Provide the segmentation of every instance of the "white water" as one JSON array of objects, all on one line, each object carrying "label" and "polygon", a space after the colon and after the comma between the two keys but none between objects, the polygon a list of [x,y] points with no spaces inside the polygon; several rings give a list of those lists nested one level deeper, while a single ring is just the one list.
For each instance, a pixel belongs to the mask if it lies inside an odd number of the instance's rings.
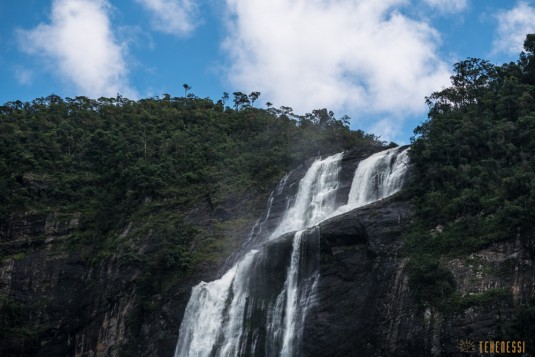
[{"label": "white water", "polygon": [[393,148],[386,151],[377,153],[360,162],[355,173],[348,199],[348,206],[352,209],[363,206],[370,203],[389,196],[401,189],[408,161],[408,149],[399,153],[399,148]]},{"label": "white water", "polygon": [[278,237],[285,233],[301,230],[316,225],[330,215],[335,210],[335,203],[336,191],[339,185],[338,179],[339,163],[343,156],[343,152],[321,160],[316,160],[311,166],[301,180],[294,204],[285,213],[283,220],[270,236],[271,239]]},{"label": "white water", "polygon": [[290,266],[288,270],[285,288],[280,296],[286,294],[286,303],[285,310],[276,313],[281,316],[284,313],[281,356],[293,356],[295,352],[295,348],[299,346],[299,342],[302,336],[304,321],[307,312],[310,307],[309,300],[319,278],[319,274],[317,271],[302,282],[300,275],[300,270],[302,255],[302,241],[303,231],[297,231],[294,236]]},{"label": "white water", "polygon": [[390,196],[400,190],[404,184],[405,176],[409,160],[408,153],[408,149],[401,150],[397,147],[376,153],[365,159],[360,161],[355,172],[348,197],[347,204],[338,208],[329,218],[352,210],[366,205]]},{"label": "white water", "polygon": [[[235,281],[239,282],[244,275],[250,267],[254,257],[258,251],[254,250],[246,254],[242,260],[228,271],[223,277],[210,283],[202,282],[193,288],[191,297],[186,308],[175,353],[175,356],[196,356],[200,357],[209,355],[216,344],[216,340],[219,336],[222,327],[224,314],[227,300],[231,291],[239,290],[242,287],[234,283]],[[235,323],[238,316],[234,316],[232,322]],[[236,312],[236,308],[231,312]],[[230,332],[227,327],[226,332]]]},{"label": "white water", "polygon": [[240,342],[243,331],[243,323],[246,303],[248,298],[248,288],[249,270],[253,261],[253,255],[246,255],[245,265],[243,259],[239,264],[239,266],[244,268],[238,270],[236,275],[232,284],[232,296],[229,310],[227,316],[224,316],[225,322],[221,337],[222,341],[222,345],[220,350],[219,355],[224,356],[236,356],[240,350],[239,342]]},{"label": "white water", "polygon": [[[196,356],[232,356],[261,355],[294,356],[298,350],[307,311],[319,277],[316,266],[312,271],[307,265],[303,237],[305,229],[315,226],[328,218],[393,194],[401,188],[408,158],[406,152],[395,148],[375,154],[360,162],[356,170],[346,206],[337,208],[335,204],[342,153],[314,161],[300,182],[298,190],[292,205],[288,204],[282,220],[269,236],[269,241],[289,232],[295,232],[285,280],[281,289],[258,301],[250,292],[260,283],[251,278],[263,272],[261,261],[267,257],[255,249],[247,253],[225,274],[219,279],[210,283],[203,282],[194,288],[183,319],[175,352],[175,357]],[[280,194],[289,176],[285,176],[275,191]],[[268,212],[260,227],[267,221],[273,200],[273,193],[268,204]],[[260,320],[265,321],[264,327],[252,327]],[[251,232],[259,229],[256,225]]]}]

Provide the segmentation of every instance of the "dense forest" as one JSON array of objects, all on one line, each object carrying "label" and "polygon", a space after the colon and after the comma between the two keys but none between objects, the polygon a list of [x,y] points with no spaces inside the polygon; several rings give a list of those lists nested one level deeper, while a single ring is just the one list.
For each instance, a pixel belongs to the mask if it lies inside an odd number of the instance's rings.
[{"label": "dense forest", "polygon": [[0,198],[3,203],[0,213],[0,220],[5,220],[13,213],[47,206],[51,202],[60,203],[68,209],[73,205],[92,203],[98,209],[100,217],[95,217],[95,232],[103,233],[109,230],[120,214],[128,212],[146,198],[173,197],[185,201],[197,199],[198,195],[207,196],[214,204],[225,194],[251,188],[266,190],[287,170],[315,155],[331,153],[361,144],[382,144],[374,135],[348,130],[349,118],[336,119],[333,112],[323,109],[301,116],[295,115],[289,107],[258,109],[253,107],[248,97],[257,98],[260,93],[254,92],[249,96],[235,92],[235,109],[225,108],[222,99],[215,103],[208,98],[202,99],[190,94],[185,98],[153,98],[134,101],[122,97],[93,100],[85,97],[63,99],[54,95],[34,100],[30,103],[10,102],[0,107]]},{"label": "dense forest", "polygon": [[[484,60],[471,58],[455,64],[452,85],[430,95],[426,100],[430,108],[428,120],[416,128],[410,152],[415,177],[410,188],[415,208],[415,220],[407,237],[406,249],[411,259],[411,288],[422,305],[448,309],[465,307],[476,302],[484,302],[505,295],[500,289],[489,290],[484,295],[460,297],[456,291],[453,276],[441,263],[442,259],[472,253],[493,243],[511,239],[518,239],[535,253],[535,35],[528,35],[518,61],[496,66]],[[535,321],[535,309],[531,308],[525,317]]]},{"label": "dense forest", "polygon": [[[196,264],[216,259],[224,259],[236,248],[243,237],[234,237],[231,243],[221,238],[239,230],[246,222],[233,216],[232,207],[239,206],[251,216],[258,214],[277,181],[288,171],[298,166],[311,157],[329,154],[360,145],[384,146],[377,136],[349,129],[348,116],[337,119],[331,111],[319,109],[305,115],[295,115],[290,107],[273,108],[270,102],[265,110],[253,107],[261,93],[234,93],[232,108],[225,105],[230,96],[226,93],[217,101],[187,93],[191,87],[184,84],[187,96],[140,99],[136,102],[123,97],[91,99],[86,97],[64,98],[54,95],[27,102],[9,102],[0,107],[0,236],[9,242],[10,230],[16,219],[42,214],[79,220],[78,228],[71,232],[62,249],[66,251],[78,251],[89,264],[98,264],[102,259],[120,252],[121,259],[140,267],[144,272],[137,282],[140,288],[140,304],[188,275]],[[2,334],[29,335],[37,340],[36,332],[23,326],[30,313],[27,308],[5,296],[0,296],[2,320]],[[131,222],[140,241],[150,238],[150,248],[139,249],[145,244],[129,242],[121,233]],[[0,254],[0,258],[24,259],[26,253],[6,243]],[[195,213],[204,204],[214,213],[211,222],[195,220]]]},{"label": "dense forest", "polygon": [[260,93],[254,92],[249,96],[235,92],[234,109],[224,106],[223,99],[215,103],[209,98],[201,99],[191,94],[184,98],[153,98],[134,101],[122,97],[93,100],[85,97],[63,99],[54,95],[24,103],[19,101],[7,103],[0,107],[0,199],[3,203],[0,209],[0,220],[6,221],[11,214],[28,210],[46,208],[52,202],[69,210],[73,209],[94,210],[89,216],[93,221],[93,233],[103,235],[144,200],[164,197],[186,203],[204,196],[214,205],[227,194],[250,189],[267,190],[287,170],[316,155],[337,152],[358,144],[383,145],[376,136],[348,129],[348,118],[336,119],[333,112],[323,109],[301,116],[295,115],[289,107],[261,109],[254,108],[249,98],[256,99]]}]

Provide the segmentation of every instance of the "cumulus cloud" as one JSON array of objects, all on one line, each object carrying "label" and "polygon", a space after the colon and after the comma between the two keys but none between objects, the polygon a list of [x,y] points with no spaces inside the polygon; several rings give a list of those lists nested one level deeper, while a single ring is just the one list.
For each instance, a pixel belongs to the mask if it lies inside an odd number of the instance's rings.
[{"label": "cumulus cloud", "polygon": [[457,13],[462,11],[466,9],[468,5],[468,0],[424,0],[424,4],[425,3],[429,6],[438,9],[442,13]]},{"label": "cumulus cloud", "polygon": [[[264,97],[280,105],[290,105],[299,112],[325,107],[351,115],[354,120],[372,116],[384,116],[378,128],[387,128],[388,121],[395,130],[401,127],[400,122],[409,115],[422,114],[425,110],[424,97],[449,82],[448,66],[437,57],[436,51],[440,38],[438,32],[424,22],[415,21],[403,15],[397,10],[408,2],[401,0],[367,0],[359,1],[337,0],[297,0],[293,1],[275,0],[268,2],[261,0],[227,0],[229,11],[229,34],[223,47],[232,59],[228,79],[234,86],[248,90],[261,90]],[[390,137],[396,136],[391,130]]]},{"label": "cumulus cloud", "polygon": [[508,11],[500,11],[496,16],[498,23],[495,40],[493,42],[493,53],[517,54],[522,51],[525,38],[528,33],[535,33],[535,8],[523,1],[519,1],[515,7]]},{"label": "cumulus cloud", "polygon": [[189,0],[135,0],[145,8],[150,11],[152,18],[152,26],[157,30],[171,35],[182,36],[188,35],[194,31],[198,24],[197,7],[195,3]]},{"label": "cumulus cloud", "polygon": [[48,24],[43,23],[31,30],[19,30],[19,42],[22,49],[30,54],[43,56],[49,61],[50,69],[56,71],[59,76],[74,85],[80,94],[92,97],[109,96],[114,96],[118,93],[131,97],[136,96],[135,91],[129,87],[127,79],[127,64],[125,60],[126,46],[118,42],[113,34],[109,16],[110,8],[107,0],[53,0],[51,18]]}]

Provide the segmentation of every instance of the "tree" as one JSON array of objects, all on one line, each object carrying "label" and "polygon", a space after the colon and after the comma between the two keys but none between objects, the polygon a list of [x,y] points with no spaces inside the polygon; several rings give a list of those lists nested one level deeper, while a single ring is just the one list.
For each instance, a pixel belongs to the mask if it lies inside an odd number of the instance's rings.
[{"label": "tree", "polygon": [[227,92],[223,92],[222,101],[223,106],[225,105],[229,98],[229,94]]},{"label": "tree", "polygon": [[190,89],[191,90],[192,87],[187,84],[183,84],[183,87],[185,91],[185,97],[187,97],[187,93]]},{"label": "tree", "polygon": [[257,91],[253,92],[252,91],[249,95],[249,99],[251,103],[251,106],[254,106],[254,102],[258,99],[261,93]]},{"label": "tree", "polygon": [[521,53],[520,60],[521,65],[523,68],[523,75],[525,82],[531,84],[535,84],[535,34],[528,34],[524,43],[524,50],[526,51]]},{"label": "tree", "polygon": [[345,127],[349,128],[350,124],[351,117],[350,117],[347,115],[343,115],[341,119],[340,120]]},{"label": "tree", "polygon": [[528,34],[524,42],[524,51],[531,55],[535,55],[535,34]]},{"label": "tree", "polygon": [[237,110],[245,106],[249,106],[250,105],[250,101],[247,95],[241,92],[234,92],[233,95],[234,95],[234,99],[233,101],[235,106],[235,110]]}]

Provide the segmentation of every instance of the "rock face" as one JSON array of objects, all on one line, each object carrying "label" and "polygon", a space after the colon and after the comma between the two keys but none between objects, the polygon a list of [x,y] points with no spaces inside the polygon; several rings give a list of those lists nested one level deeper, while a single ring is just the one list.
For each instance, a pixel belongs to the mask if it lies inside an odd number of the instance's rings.
[{"label": "rock face", "polygon": [[75,213],[69,216],[61,218],[54,214],[46,216],[28,215],[10,222],[6,230],[7,234],[2,238],[2,249],[6,252],[17,252],[17,254],[3,260],[0,276],[0,293],[4,301],[3,312],[13,313],[20,311],[20,318],[9,320],[16,325],[6,326],[9,333],[3,336],[0,345],[0,355],[7,356],[107,355],[119,346],[126,335],[127,325],[134,311],[135,294],[133,281],[136,277],[136,270],[124,265],[116,258],[107,259],[95,266],[82,256],[81,252],[68,248],[70,234],[77,229],[80,213]]},{"label": "rock face", "polygon": [[[0,265],[0,356],[170,356],[175,347],[180,322],[193,286],[201,280],[213,280],[222,264],[217,262],[204,262],[196,266],[190,275],[164,290],[160,288],[159,276],[146,278],[143,264],[133,258],[121,247],[103,257],[94,257],[80,249],[84,246],[76,243],[79,228],[80,212],[69,214],[46,214],[30,213],[14,218],[0,226],[0,246],[2,258]],[[121,239],[143,252],[149,252],[155,249],[150,232],[138,241],[134,242],[137,226],[129,224],[121,234]],[[194,211],[195,219],[202,223],[211,219],[213,213],[204,206]],[[141,294],[149,295],[144,299],[140,298]],[[246,221],[248,228],[253,223]],[[241,231],[242,236],[247,232]]]},{"label": "rock face", "polygon": [[[419,309],[408,288],[407,261],[401,237],[411,219],[410,204],[399,196],[380,201],[333,218],[320,224],[320,276],[313,306],[306,317],[301,356],[425,356],[459,354],[458,341],[464,339],[476,342],[509,337],[504,329],[522,304],[535,295],[533,256],[533,242],[519,236],[468,256],[441,262],[453,273],[460,294],[480,294],[493,289],[501,289],[506,293],[499,299],[449,312]],[[204,262],[195,267],[191,274],[156,293],[146,302],[138,298],[145,292],[139,282],[157,280],[159,276],[143,277],[143,267],[120,249],[97,260],[70,246],[78,231],[82,213],[27,213],[0,225],[0,247],[3,258],[0,264],[0,304],[2,317],[8,316],[11,325],[0,324],[0,356],[172,356],[183,314],[193,287],[201,281],[211,281],[224,272],[224,262]],[[286,208],[285,198],[294,194],[309,162],[292,171],[274,191],[258,222],[244,219],[243,227],[224,233],[247,238],[251,226],[259,239],[246,243],[246,250],[262,242],[263,236],[279,223]],[[374,147],[353,149],[343,157],[337,201],[344,203],[358,162],[381,149]],[[237,200],[226,207],[214,207],[209,201],[191,213],[199,226],[212,219],[223,220],[237,214],[231,210],[242,201]],[[291,233],[271,243],[268,264],[283,267],[291,246]],[[151,251],[150,233],[138,243],[132,239],[137,226],[128,223],[120,237],[144,251]],[[261,295],[270,290],[267,280],[257,286],[257,293]],[[281,284],[280,278],[274,277],[273,284]],[[527,339],[531,336],[515,336],[519,339]],[[225,265],[233,263],[231,256]]]},{"label": "rock face", "polygon": [[317,290],[317,303],[309,312],[305,327],[304,344],[304,354],[312,356],[319,355],[339,356],[356,355],[368,356],[373,355],[381,355],[385,348],[380,334],[390,334],[382,328],[395,323],[392,319],[401,318],[386,310],[385,302],[396,304],[400,303],[392,295],[404,289],[403,263],[404,259],[400,255],[401,240],[400,235],[410,213],[409,206],[406,202],[397,202],[390,200],[385,200],[347,213],[324,222],[320,226],[321,255],[320,278]]},{"label": "rock face", "polygon": [[394,197],[355,210],[320,224],[321,238],[321,265],[315,305],[308,313],[305,328],[302,356],[426,356],[459,355],[459,340],[473,341],[478,352],[480,341],[503,340],[509,339],[530,340],[529,330],[512,337],[504,326],[513,323],[513,317],[525,302],[535,295],[535,280],[532,249],[528,243],[515,239],[497,244],[468,256],[443,261],[454,275],[458,292],[466,296],[499,290],[503,295],[498,298],[490,298],[482,304],[474,304],[446,312],[441,312],[430,309],[423,310],[417,306],[408,287],[408,279],[401,235],[410,221],[410,205]]}]

